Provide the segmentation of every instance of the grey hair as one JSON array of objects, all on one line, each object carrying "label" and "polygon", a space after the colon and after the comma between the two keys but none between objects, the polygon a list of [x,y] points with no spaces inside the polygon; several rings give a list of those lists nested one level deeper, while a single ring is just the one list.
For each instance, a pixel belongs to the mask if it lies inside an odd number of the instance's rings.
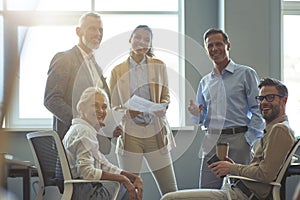
[{"label": "grey hair", "polygon": [[107,104],[107,105],[109,109],[109,101],[107,93],[102,89],[98,87],[87,87],[89,88],[85,89],[80,98],[77,104],[77,110],[79,114],[80,112],[80,105],[83,104],[87,103],[87,102],[97,94],[99,94],[103,95]]},{"label": "grey hair", "polygon": [[80,28],[85,21],[87,17],[93,17],[97,18],[101,20],[101,18],[100,14],[99,14],[95,12],[88,12],[84,14],[80,17],[78,24],[78,25]]}]

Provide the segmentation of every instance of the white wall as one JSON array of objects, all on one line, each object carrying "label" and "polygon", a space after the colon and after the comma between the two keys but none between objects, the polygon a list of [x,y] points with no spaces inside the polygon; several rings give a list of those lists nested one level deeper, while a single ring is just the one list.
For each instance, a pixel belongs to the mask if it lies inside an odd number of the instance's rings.
[{"label": "white wall", "polygon": [[280,11],[281,0],[220,0],[224,2],[224,23],[225,29],[229,35],[231,42],[231,57],[238,62],[251,66],[255,69],[260,77],[270,76],[274,78],[280,78],[281,56],[281,39],[280,35],[281,29],[281,9]]}]

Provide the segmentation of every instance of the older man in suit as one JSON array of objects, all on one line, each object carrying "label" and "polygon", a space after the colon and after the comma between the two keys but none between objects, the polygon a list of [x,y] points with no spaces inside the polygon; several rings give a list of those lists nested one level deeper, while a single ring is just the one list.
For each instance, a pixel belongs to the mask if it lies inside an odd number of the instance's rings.
[{"label": "older man in suit", "polygon": [[[91,11],[81,16],[78,27],[76,27],[76,33],[79,39],[79,43],[69,50],[57,53],[52,60],[50,64],[44,98],[44,105],[54,115],[53,124],[53,129],[63,138],[70,126],[73,118],[77,115],[76,110],[76,106],[80,96],[85,89],[91,86],[98,86],[104,89],[110,97],[110,93],[105,79],[102,74],[102,70],[95,61],[93,51],[99,47],[103,36],[103,27],[100,15]],[[103,154],[110,152],[110,140],[102,136],[99,140],[103,144],[99,146],[104,148],[102,150]],[[120,129],[116,129],[114,134],[119,134]]]}]

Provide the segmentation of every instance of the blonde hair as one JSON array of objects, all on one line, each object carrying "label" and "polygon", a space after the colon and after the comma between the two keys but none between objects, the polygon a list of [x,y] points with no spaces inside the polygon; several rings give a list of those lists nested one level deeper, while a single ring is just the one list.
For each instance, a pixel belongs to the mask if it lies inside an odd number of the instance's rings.
[{"label": "blonde hair", "polygon": [[93,97],[97,94],[99,94],[103,95],[107,104],[107,105],[109,109],[109,101],[107,93],[102,89],[98,87],[87,87],[89,88],[85,89],[80,98],[77,104],[77,110],[79,114],[80,112],[80,108],[81,104],[85,104]]}]

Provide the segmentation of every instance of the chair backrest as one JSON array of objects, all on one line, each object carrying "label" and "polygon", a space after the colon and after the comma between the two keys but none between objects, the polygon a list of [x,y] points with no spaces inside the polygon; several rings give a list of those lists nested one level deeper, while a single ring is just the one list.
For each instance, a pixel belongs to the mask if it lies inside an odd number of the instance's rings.
[{"label": "chair backrest", "polygon": [[289,153],[288,154],[288,155],[281,169],[280,170],[276,179],[275,182],[281,181],[284,176],[284,175],[286,172],[291,163],[293,157],[295,153],[299,147],[300,143],[300,140],[298,139],[297,139],[294,144]]},{"label": "chair backrest", "polygon": [[[279,172],[276,179],[275,178],[274,182],[279,183],[281,184],[280,193],[280,198],[281,200],[285,199],[285,191],[286,173],[287,171],[289,166],[290,166],[292,159],[300,145],[300,139],[297,139],[294,144],[290,151],[289,152],[284,163]],[[275,192],[274,190],[275,188],[273,189],[273,193]],[[274,194],[273,195],[274,197]]]},{"label": "chair backrest", "polygon": [[70,169],[62,143],[58,135],[55,131],[50,130],[48,131],[41,131],[29,133],[26,135],[30,145],[38,172],[39,176],[40,186],[44,194],[44,186],[58,186],[61,194],[63,192],[64,188],[64,180],[68,180],[72,179]]}]

